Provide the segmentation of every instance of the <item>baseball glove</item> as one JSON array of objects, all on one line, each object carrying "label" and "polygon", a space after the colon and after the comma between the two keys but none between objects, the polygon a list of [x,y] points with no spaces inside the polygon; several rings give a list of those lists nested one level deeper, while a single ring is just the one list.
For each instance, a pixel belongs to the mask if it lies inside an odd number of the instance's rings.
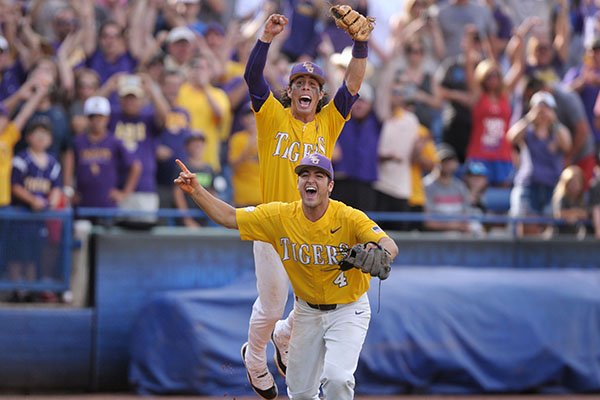
[{"label": "baseball glove", "polygon": [[[363,273],[367,273],[374,277],[378,277],[382,280],[384,280],[389,276],[391,268],[391,257],[389,252],[376,243],[372,242],[362,244],[360,243],[353,246],[339,263],[341,271],[346,271],[353,267],[360,269]],[[378,247],[366,249],[369,243],[370,243]]]},{"label": "baseball glove", "polygon": [[361,41],[368,41],[370,34],[374,27],[375,18],[371,17],[365,17],[348,5],[335,5],[330,8],[330,12],[335,20],[336,25],[347,32],[354,40]]}]

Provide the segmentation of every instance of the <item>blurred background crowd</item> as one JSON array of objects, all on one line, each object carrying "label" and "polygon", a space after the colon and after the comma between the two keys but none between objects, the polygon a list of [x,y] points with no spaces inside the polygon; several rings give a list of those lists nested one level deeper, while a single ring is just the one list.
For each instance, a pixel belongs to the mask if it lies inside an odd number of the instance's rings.
[{"label": "blurred background crowd", "polygon": [[[174,159],[183,159],[203,185],[235,207],[260,204],[255,126],[243,74],[246,61],[268,15],[277,11],[289,17],[290,24],[271,46],[265,76],[274,94],[286,89],[291,64],[312,59],[324,67],[327,75],[326,93],[333,94],[341,82],[351,56],[351,38],[337,28],[328,13],[330,2],[313,0],[0,0],[0,206],[21,206],[35,211],[66,207],[112,207],[149,211],[166,208],[189,209],[195,207],[172,182],[178,173]],[[436,215],[469,216],[490,214],[489,192],[506,198],[506,214],[517,217],[538,216],[559,218],[565,222],[550,230],[539,224],[517,226],[518,235],[559,233],[600,238],[600,3],[593,0],[337,0],[377,19],[371,40],[367,76],[334,154],[336,180],[333,197],[364,211],[422,212]],[[491,227],[473,220],[426,219],[422,221],[382,223],[383,229],[453,231],[484,236]],[[186,217],[178,223],[197,229],[209,223],[201,218]],[[163,222],[150,217],[129,222],[153,225]]]}]

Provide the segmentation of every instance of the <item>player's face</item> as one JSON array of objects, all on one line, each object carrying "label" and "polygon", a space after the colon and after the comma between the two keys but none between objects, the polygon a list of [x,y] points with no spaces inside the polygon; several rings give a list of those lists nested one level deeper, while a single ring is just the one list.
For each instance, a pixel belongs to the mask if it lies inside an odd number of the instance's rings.
[{"label": "player's face", "polygon": [[308,75],[302,75],[295,79],[288,88],[288,95],[291,100],[291,107],[294,114],[305,116],[310,115],[314,115],[316,112],[317,105],[323,96],[319,82]]},{"label": "player's face", "polygon": [[333,183],[325,173],[321,169],[315,168],[308,168],[298,175],[298,187],[302,201],[304,206],[311,208],[315,208],[325,203],[328,199],[330,194],[333,189]]}]

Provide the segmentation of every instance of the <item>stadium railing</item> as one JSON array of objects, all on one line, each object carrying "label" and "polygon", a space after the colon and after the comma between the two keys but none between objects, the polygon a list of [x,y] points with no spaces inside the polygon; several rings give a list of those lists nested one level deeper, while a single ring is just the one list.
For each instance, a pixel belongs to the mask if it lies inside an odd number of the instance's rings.
[{"label": "stadium railing", "polygon": [[[77,241],[73,237],[73,221],[77,219],[89,219],[100,225],[109,226],[128,226],[122,221],[143,217],[152,217],[157,222],[141,226],[150,228],[156,225],[176,226],[180,218],[187,216],[195,218],[206,218],[205,214],[200,210],[161,209],[155,212],[148,212],[110,208],[79,208],[56,211],[47,211],[35,213],[25,209],[8,207],[0,209],[0,290],[40,290],[61,291],[68,290],[71,270],[71,252],[77,245]],[[516,224],[541,224],[558,227],[566,221],[544,217],[513,217],[503,214],[463,215],[441,215],[407,212],[367,212],[370,218],[378,222],[422,222],[427,220],[448,221],[463,221],[476,222],[489,226],[501,227],[506,236],[516,238]],[[28,279],[15,279],[14,269],[24,274],[30,273]]]}]

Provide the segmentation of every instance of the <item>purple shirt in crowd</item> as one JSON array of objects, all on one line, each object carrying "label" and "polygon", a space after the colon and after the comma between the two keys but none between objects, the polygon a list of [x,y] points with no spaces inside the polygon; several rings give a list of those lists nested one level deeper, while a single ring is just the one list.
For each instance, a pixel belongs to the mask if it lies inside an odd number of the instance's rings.
[{"label": "purple shirt in crowd", "polygon": [[77,190],[81,196],[80,207],[113,207],[117,206],[109,197],[110,191],[119,187],[119,175],[124,171],[128,171],[134,161],[134,155],[127,151],[122,142],[108,133],[103,139],[97,142],[91,142],[88,135],[83,134],[77,136],[74,141],[75,165]]},{"label": "purple shirt in crowd", "polygon": [[533,132],[533,127],[528,127],[524,138],[526,146],[522,148],[520,155],[520,164],[514,179],[515,186],[528,186],[533,183],[538,184],[542,184],[551,187],[555,186],[562,171],[564,160],[563,154],[559,152],[556,135],[553,131],[546,140],[539,139]]},{"label": "purple shirt in crowd", "polygon": [[174,161],[177,157],[182,160],[186,159],[185,143],[187,138],[191,136],[191,131],[189,127],[190,118],[188,112],[181,107],[175,106],[170,111],[167,116],[165,126],[158,139],[159,144],[169,147],[172,151],[172,157],[164,161],[158,161],[157,166],[157,183],[160,185],[173,186],[173,180],[177,177],[179,169]]},{"label": "purple shirt in crowd", "polygon": [[159,129],[156,125],[154,117],[154,107],[144,107],[139,116],[127,116],[123,114],[121,110],[117,109],[112,111],[108,127],[109,131],[113,132],[114,136],[122,141],[126,149],[135,155],[140,161],[142,165],[142,171],[138,185],[136,189],[137,192],[156,192],[157,187],[156,176],[157,164],[156,155],[156,151]]},{"label": "purple shirt in crowd", "polygon": [[[245,104],[251,100],[249,94],[246,94],[239,104],[237,108],[233,110],[233,118],[231,130],[231,134],[245,129],[242,123],[242,116],[240,115],[240,111]],[[243,77],[235,77],[223,85],[222,89],[228,94],[238,88],[239,86],[244,84],[244,80]]]},{"label": "purple shirt in crowd", "polygon": [[[578,93],[582,101],[585,111],[587,117],[594,135],[596,143],[600,143],[600,130],[596,128],[594,121],[595,117],[593,111],[596,99],[600,91],[600,86],[587,84],[584,84]],[[566,74],[563,80],[564,85],[568,85],[580,77],[584,67],[580,66],[571,68]],[[600,74],[600,70],[595,69],[594,73]]]},{"label": "purple shirt in crowd", "polygon": [[335,163],[334,167],[336,178],[350,178],[365,182],[372,182],[376,181],[378,177],[377,172],[377,149],[379,137],[381,129],[381,124],[372,110],[366,118],[360,121],[354,118],[346,122],[337,143],[341,150],[343,158]]},{"label": "purple shirt in crowd", "polygon": [[4,100],[17,91],[26,80],[26,73],[19,61],[16,61],[10,66],[1,71],[0,76],[0,101]]},{"label": "purple shirt in crowd", "polygon": [[285,15],[291,15],[289,35],[282,46],[280,50],[294,61],[299,57],[306,54],[314,58],[317,56],[316,51],[319,40],[319,36],[316,29],[319,14],[318,7],[313,0],[287,0],[287,5]]},{"label": "purple shirt in crowd", "polygon": [[[44,199],[48,202],[50,193],[53,188],[61,186],[61,168],[59,163],[52,155],[48,154],[48,163],[44,168],[40,168],[34,161],[29,151],[25,150],[17,154],[13,159],[13,166],[11,178],[12,185],[18,184],[22,186],[31,193],[36,196]],[[13,198],[13,204],[16,205],[28,206],[28,205]]]},{"label": "purple shirt in crowd", "polygon": [[119,72],[134,73],[138,63],[136,59],[127,51],[120,56],[112,63],[108,62],[104,56],[103,52],[99,49],[95,49],[97,50],[85,61],[84,65],[98,73],[102,85],[114,74]]}]

